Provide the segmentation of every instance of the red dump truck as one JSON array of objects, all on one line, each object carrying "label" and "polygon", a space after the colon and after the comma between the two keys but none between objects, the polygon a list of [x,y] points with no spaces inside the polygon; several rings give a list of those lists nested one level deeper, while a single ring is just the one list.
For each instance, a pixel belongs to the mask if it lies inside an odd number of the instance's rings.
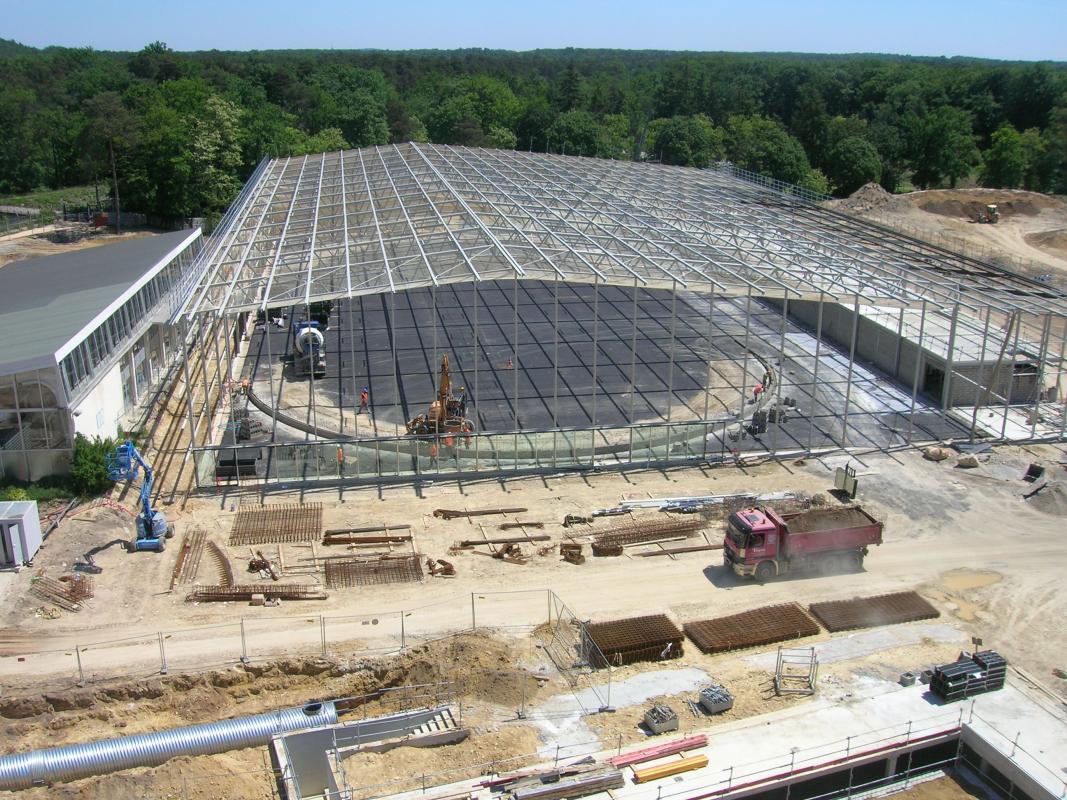
[{"label": "red dump truck", "polygon": [[734,512],[728,517],[724,542],[724,565],[740,576],[749,576],[765,581],[798,569],[811,569],[827,574],[860,570],[870,545],[881,545],[883,524],[859,507],[822,508],[781,515],[771,508],[753,507]]}]

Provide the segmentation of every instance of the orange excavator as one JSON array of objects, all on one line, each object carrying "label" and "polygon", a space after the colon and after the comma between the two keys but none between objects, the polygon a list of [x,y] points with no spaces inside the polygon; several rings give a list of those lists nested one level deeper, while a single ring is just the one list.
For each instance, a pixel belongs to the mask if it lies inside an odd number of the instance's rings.
[{"label": "orange excavator", "polygon": [[474,430],[473,423],[466,418],[467,398],[465,388],[461,387],[458,396],[453,392],[448,355],[444,354],[442,358],[439,374],[437,397],[430,405],[427,414],[417,416],[407,423],[407,434],[420,436],[450,433],[466,434]]}]

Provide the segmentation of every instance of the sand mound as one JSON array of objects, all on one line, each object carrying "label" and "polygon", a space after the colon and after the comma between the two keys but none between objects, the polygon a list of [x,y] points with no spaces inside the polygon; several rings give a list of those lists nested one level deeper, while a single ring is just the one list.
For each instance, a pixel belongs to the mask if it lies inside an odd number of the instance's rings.
[{"label": "sand mound", "polygon": [[1067,256],[1067,228],[1027,234],[1024,238],[1027,244],[1057,256],[1063,257]]},{"label": "sand mound", "polygon": [[1002,218],[1014,216],[1038,216],[1044,209],[1062,209],[1063,203],[1055,198],[1038,193],[1015,190],[981,189],[962,189],[958,190],[932,190],[912,193],[901,196],[917,208],[928,213],[954,218],[972,220],[984,212],[987,204],[996,204]]},{"label": "sand mound", "polygon": [[863,186],[847,198],[828,202],[827,205],[836,210],[852,214],[864,213],[877,210],[905,210],[908,205],[899,198],[888,192],[878,183],[872,182]]},{"label": "sand mound", "polygon": [[1059,516],[1067,516],[1067,486],[1057,481],[1050,481],[1045,488],[1027,500],[1030,506],[1044,513]]}]

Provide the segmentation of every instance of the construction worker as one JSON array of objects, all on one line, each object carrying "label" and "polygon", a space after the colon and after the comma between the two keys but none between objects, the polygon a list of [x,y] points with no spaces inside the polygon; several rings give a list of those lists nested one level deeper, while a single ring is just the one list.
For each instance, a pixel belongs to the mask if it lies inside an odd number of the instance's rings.
[{"label": "construction worker", "polygon": [[757,383],[753,388],[753,402],[758,402],[759,396],[763,393],[765,388],[762,383]]},{"label": "construction worker", "polygon": [[513,359],[509,356],[505,363],[504,368],[509,370],[514,368]]},{"label": "construction worker", "polygon": [[436,465],[438,461],[438,448],[436,442],[431,442],[429,451],[432,463]]},{"label": "construction worker", "polygon": [[466,405],[467,399],[465,387],[460,386],[460,390],[458,412],[459,410],[458,416],[462,417],[466,417]]},{"label": "construction worker", "polygon": [[338,477],[344,477],[345,454],[343,446],[339,445],[336,450],[336,454]]},{"label": "construction worker", "polygon": [[358,413],[367,412],[369,413],[369,392],[368,387],[364,386],[360,392],[360,404]]}]

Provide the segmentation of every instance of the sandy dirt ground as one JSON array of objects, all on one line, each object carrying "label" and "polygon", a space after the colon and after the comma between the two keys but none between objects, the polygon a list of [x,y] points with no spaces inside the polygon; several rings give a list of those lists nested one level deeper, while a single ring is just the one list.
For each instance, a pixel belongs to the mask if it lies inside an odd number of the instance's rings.
[{"label": "sandy dirt ground", "polygon": [[895,800],[968,800],[973,797],[982,800],[994,800],[998,796],[979,785],[971,783],[961,776],[953,774],[946,774],[937,779],[924,781],[910,788],[893,794]]},{"label": "sandy dirt ground", "polygon": [[[1067,203],[1057,197],[1017,190],[976,189],[930,190],[892,196],[876,185],[868,184],[848,198],[828,202],[833,208],[878,222],[947,247],[991,259],[1008,259],[1012,266],[1030,278],[1050,274],[1054,283],[1062,288],[1067,286]],[[996,225],[980,224],[972,221],[987,204],[997,204],[1002,217]]]},{"label": "sandy dirt ground", "polygon": [[[1067,609],[1067,596],[1057,590],[1067,545],[1061,513],[1045,513],[1021,497],[1032,487],[1021,479],[1029,462],[1040,461],[1062,479],[1062,450],[1035,448],[1002,448],[974,471],[955,468],[953,459],[933,464],[914,452],[866,456],[859,463],[862,504],[886,523],[885,544],[873,550],[862,573],[834,576],[799,576],[763,585],[728,574],[717,550],[662,557],[589,558],[580,567],[561,561],[555,544],[620,523],[620,517],[599,519],[591,526],[563,528],[565,514],[584,515],[627,498],[792,490],[811,494],[831,488],[834,468],[843,460],[728,467],[436,484],[419,490],[409,486],[362,488],[270,496],[270,501],[322,501],[326,528],[408,523],[415,540],[397,549],[453,562],[457,577],[331,591],[328,600],[284,603],[277,608],[253,608],[243,603],[197,604],[186,602],[188,585],[169,589],[182,531],[199,526],[227,552],[239,582],[271,581],[245,572],[250,550],[225,544],[238,504],[259,502],[256,496],[199,497],[170,510],[180,533],[164,554],[124,552],[133,522],[131,509],[105,505],[73,515],[51,536],[30,570],[4,576],[0,586],[7,595],[0,632],[0,676],[7,682],[68,681],[74,673],[73,644],[80,643],[86,674],[105,677],[159,666],[157,631],[162,630],[172,669],[231,663],[240,652],[239,623],[244,618],[249,653],[253,659],[287,653],[307,655],[320,651],[319,615],[325,616],[329,648],[397,649],[402,635],[410,643],[471,626],[473,596],[477,626],[533,626],[546,620],[549,588],[581,618],[606,619],[636,612],[667,611],[683,622],[782,601],[811,602],[919,588],[986,641],[1041,677],[1063,667],[1064,633],[1057,621]],[[37,573],[60,579],[90,550],[102,572],[95,576],[95,595],[78,614],[63,612],[55,620],[37,610],[48,605],[28,592]],[[458,540],[506,535],[497,526],[516,519],[544,523],[529,533],[550,536],[549,541],[522,545],[525,566],[489,558],[489,547],[449,552]],[[356,553],[345,548],[284,544],[285,582],[320,583],[312,558]],[[528,509],[512,516],[446,520],[432,516],[436,508],[474,509],[505,506]],[[721,523],[709,521],[703,533],[684,544],[721,543]],[[203,558],[197,582],[216,582],[209,558]],[[277,544],[260,548],[281,567]],[[960,578],[960,569],[981,573],[981,579]],[[93,646],[118,639],[135,639],[131,644]],[[660,512],[642,511],[634,519],[653,518]]]},{"label": "sandy dirt ground", "polygon": [[87,237],[71,243],[61,243],[52,241],[46,233],[25,236],[13,235],[0,239],[0,267],[13,262],[45,256],[62,254],[92,247],[96,247],[141,237],[155,235],[154,231],[137,230],[118,235],[97,231]]}]

